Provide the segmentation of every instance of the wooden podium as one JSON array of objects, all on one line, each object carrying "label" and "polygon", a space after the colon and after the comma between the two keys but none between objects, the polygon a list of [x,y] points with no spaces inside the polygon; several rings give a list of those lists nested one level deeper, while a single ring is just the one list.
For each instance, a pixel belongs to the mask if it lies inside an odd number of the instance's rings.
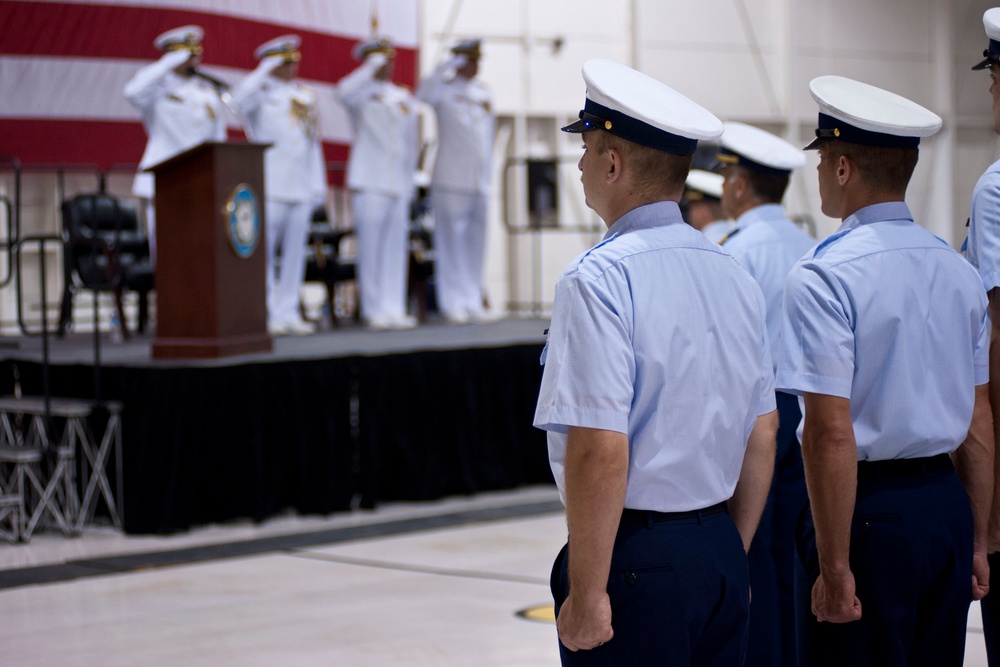
[{"label": "wooden podium", "polygon": [[263,151],[269,144],[205,142],[148,169],[155,174],[157,331],[151,350],[154,359],[205,359],[272,350],[272,341],[267,331],[266,284],[266,246],[263,165]]}]

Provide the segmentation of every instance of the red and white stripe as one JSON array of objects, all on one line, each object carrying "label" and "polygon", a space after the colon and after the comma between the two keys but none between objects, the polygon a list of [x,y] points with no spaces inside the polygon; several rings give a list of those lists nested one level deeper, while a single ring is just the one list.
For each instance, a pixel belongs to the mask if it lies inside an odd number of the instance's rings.
[{"label": "red and white stripe", "polygon": [[[0,142],[0,154],[16,156],[23,164],[97,165],[102,168],[137,164],[146,141],[139,114],[122,96],[123,86],[139,67],[159,57],[152,40],[163,31],[190,23],[205,28],[203,70],[233,85],[257,64],[251,53],[259,44],[283,34],[296,33],[302,37],[300,77],[318,90],[325,153],[329,161],[345,160],[350,136],[348,117],[333,95],[333,85],[358,65],[349,54],[354,43],[371,35],[373,15],[378,17],[378,33],[391,36],[397,44],[396,81],[412,87],[417,79],[418,0],[256,0],[174,0],[89,1],[3,0],[0,4]],[[233,117],[229,133],[234,137],[243,136]]]}]

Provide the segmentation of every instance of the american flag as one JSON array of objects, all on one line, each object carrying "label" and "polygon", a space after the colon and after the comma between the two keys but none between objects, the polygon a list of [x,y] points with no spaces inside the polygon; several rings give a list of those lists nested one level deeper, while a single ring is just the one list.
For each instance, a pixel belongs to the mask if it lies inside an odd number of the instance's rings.
[{"label": "american flag", "polygon": [[[251,54],[258,45],[282,34],[295,33],[302,36],[300,78],[318,90],[320,125],[327,162],[345,161],[351,133],[347,114],[334,99],[333,85],[358,65],[349,54],[354,44],[376,32],[390,36],[397,44],[396,82],[412,87],[417,78],[418,0],[161,0],[97,1],[1,0],[0,5],[0,155],[13,155],[24,164],[91,165],[104,169],[138,164],[146,139],[139,114],[123,97],[122,87],[140,67],[160,57],[152,40],[165,30],[193,23],[205,29],[203,64],[199,69],[232,85],[258,65]],[[235,115],[229,118],[229,137],[244,138]]]}]

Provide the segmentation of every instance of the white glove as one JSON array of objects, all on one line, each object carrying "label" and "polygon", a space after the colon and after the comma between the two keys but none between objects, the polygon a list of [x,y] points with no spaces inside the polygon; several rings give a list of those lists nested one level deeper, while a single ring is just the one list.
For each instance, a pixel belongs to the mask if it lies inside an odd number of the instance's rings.
[{"label": "white glove", "polygon": [[271,55],[262,59],[259,64],[257,69],[268,73],[272,72],[285,63],[283,55]]},{"label": "white glove", "polygon": [[388,62],[388,58],[385,53],[375,52],[368,55],[365,59],[365,64],[375,69],[379,69]]},{"label": "white glove", "polygon": [[450,59],[449,63],[449,67],[455,70],[462,68],[468,61],[467,55],[462,54],[457,54]]},{"label": "white glove", "polygon": [[186,49],[180,49],[164,53],[159,62],[171,69],[173,69],[180,66],[192,58],[192,53]]}]

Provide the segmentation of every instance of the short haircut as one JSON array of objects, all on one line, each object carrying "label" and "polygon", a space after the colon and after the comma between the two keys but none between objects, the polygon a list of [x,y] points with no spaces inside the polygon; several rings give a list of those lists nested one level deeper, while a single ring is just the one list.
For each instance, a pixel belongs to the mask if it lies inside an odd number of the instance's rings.
[{"label": "short haircut", "polygon": [[835,160],[842,155],[848,158],[858,169],[861,182],[874,192],[905,192],[918,160],[919,148],[878,147],[835,140],[827,143],[827,158]]},{"label": "short haircut", "polygon": [[596,130],[594,147],[599,155],[614,148],[621,154],[634,173],[633,182],[638,192],[650,196],[661,196],[665,194],[673,194],[682,191],[693,161],[693,155],[676,155],[641,145],[617,136],[603,130]]},{"label": "short haircut", "polygon": [[790,175],[781,175],[769,173],[754,169],[744,168],[743,170],[751,189],[759,198],[768,203],[780,204],[788,187]]}]

